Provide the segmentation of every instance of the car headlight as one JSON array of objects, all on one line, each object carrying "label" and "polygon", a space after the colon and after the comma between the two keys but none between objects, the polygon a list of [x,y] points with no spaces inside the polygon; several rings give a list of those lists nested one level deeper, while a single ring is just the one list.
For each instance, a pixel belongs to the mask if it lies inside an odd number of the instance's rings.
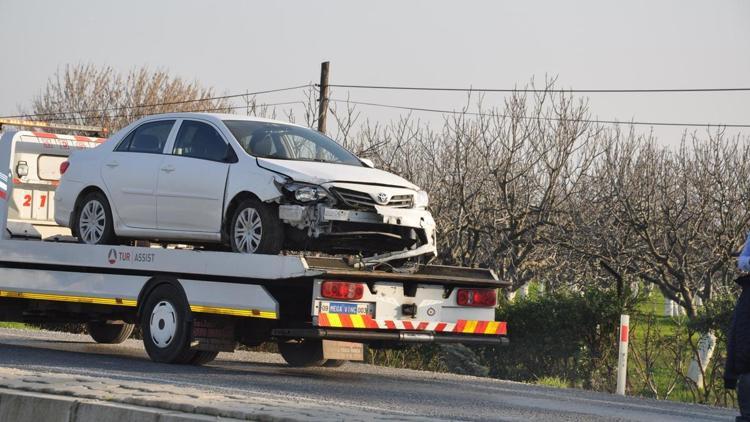
[{"label": "car headlight", "polygon": [[414,199],[414,207],[417,208],[425,208],[428,206],[429,202],[429,197],[426,191],[418,191],[415,196]]},{"label": "car headlight", "polygon": [[327,191],[323,188],[318,186],[293,183],[284,185],[284,191],[289,193],[296,201],[303,202],[310,202],[324,199],[328,197]]}]

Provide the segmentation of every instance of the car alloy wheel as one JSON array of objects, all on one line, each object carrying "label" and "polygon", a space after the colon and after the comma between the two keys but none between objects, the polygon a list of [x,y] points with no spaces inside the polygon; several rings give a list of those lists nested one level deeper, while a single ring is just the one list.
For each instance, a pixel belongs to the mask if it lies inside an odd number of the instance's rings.
[{"label": "car alloy wheel", "polygon": [[92,199],[85,204],[82,208],[79,223],[79,229],[80,237],[84,243],[91,244],[96,244],[100,243],[105,232],[106,218],[106,214],[105,209],[102,203],[95,199]]},{"label": "car alloy wheel", "polygon": [[260,245],[263,233],[261,215],[253,208],[246,208],[241,211],[236,219],[234,227],[234,240],[238,250],[243,253],[255,253]]}]

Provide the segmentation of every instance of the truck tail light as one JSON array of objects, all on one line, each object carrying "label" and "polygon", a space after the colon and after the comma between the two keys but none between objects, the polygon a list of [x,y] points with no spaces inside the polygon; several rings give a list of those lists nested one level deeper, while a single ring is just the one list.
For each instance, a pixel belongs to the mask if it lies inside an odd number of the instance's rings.
[{"label": "truck tail light", "polygon": [[335,299],[354,300],[358,300],[362,298],[364,291],[364,285],[361,283],[356,283],[341,281],[323,281],[321,288],[321,295],[326,298]]},{"label": "truck tail light", "polygon": [[494,289],[458,289],[457,298],[458,305],[462,306],[485,307],[494,307],[497,303],[497,291]]},{"label": "truck tail light", "polygon": [[69,167],[70,163],[68,161],[64,161],[60,164],[59,171],[60,169],[60,174],[62,175],[66,172]]}]

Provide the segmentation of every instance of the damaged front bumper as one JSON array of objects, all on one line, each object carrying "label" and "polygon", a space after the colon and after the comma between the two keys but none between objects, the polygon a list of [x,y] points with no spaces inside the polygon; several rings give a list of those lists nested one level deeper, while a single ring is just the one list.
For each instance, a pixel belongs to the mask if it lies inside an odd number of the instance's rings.
[{"label": "damaged front bumper", "polygon": [[[368,233],[375,233],[366,231],[332,231],[333,225],[337,223],[350,223],[367,225],[373,227],[400,227],[412,229],[417,233],[418,242],[413,247],[406,249],[387,251],[362,259],[363,264],[375,264],[400,259],[404,259],[421,256],[436,257],[435,222],[430,212],[424,209],[414,208],[402,208],[374,205],[373,211],[351,210],[334,208],[324,204],[319,204],[314,206],[290,205],[279,205],[279,219],[292,226],[301,229],[307,229],[310,237],[315,238],[330,236],[359,235],[366,241]],[[389,233],[376,233],[382,236]]]}]

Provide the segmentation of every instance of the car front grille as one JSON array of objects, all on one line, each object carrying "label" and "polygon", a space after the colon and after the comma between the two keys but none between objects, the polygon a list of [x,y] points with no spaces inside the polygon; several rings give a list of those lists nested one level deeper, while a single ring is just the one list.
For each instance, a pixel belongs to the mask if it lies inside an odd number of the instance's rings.
[{"label": "car front grille", "polygon": [[376,205],[380,205],[398,208],[413,208],[413,195],[408,194],[402,195],[393,195],[390,199],[387,204],[378,204],[368,193],[359,191],[335,187],[331,189],[347,206],[354,208],[363,208],[372,209]]}]

